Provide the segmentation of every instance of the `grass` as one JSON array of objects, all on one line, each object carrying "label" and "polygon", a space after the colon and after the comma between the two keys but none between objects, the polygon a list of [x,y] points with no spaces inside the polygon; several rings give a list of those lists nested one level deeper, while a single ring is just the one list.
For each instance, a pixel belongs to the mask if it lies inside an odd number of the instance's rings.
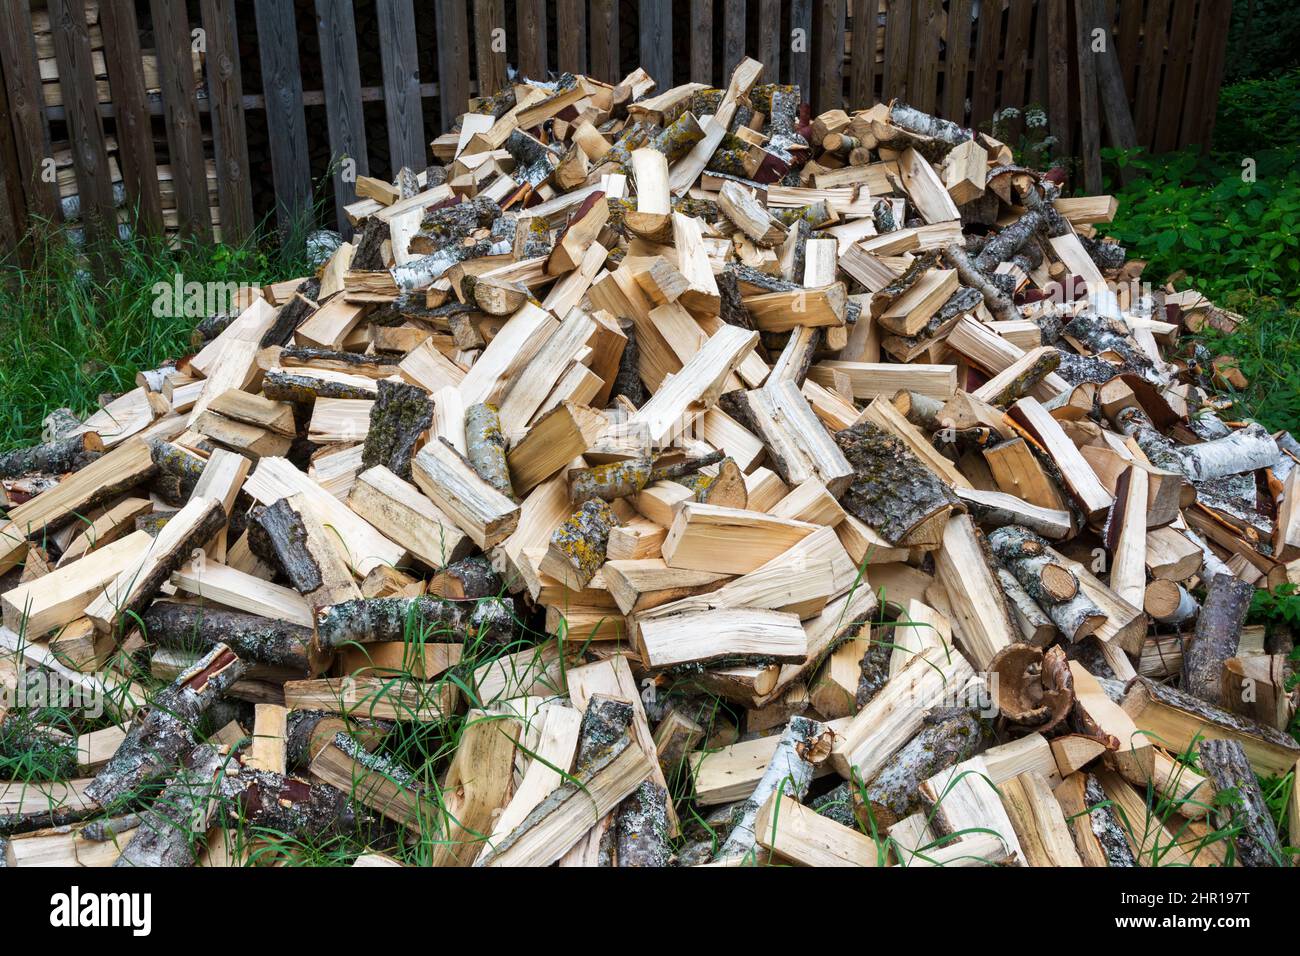
[{"label": "grass", "polygon": [[99,278],[87,270],[85,256],[69,242],[64,228],[38,224],[27,237],[33,265],[25,269],[12,257],[0,259],[0,436],[0,451],[32,443],[40,437],[42,419],[52,410],[65,406],[81,417],[99,408],[101,393],[119,394],[135,387],[135,373],[189,353],[191,331],[200,317],[183,314],[155,315],[158,283],[171,287],[179,275],[184,282],[262,284],[308,273],[303,242],[273,243],[267,236],[240,247],[186,243],[172,248],[159,239],[141,238],[115,242],[100,254],[108,264]]}]

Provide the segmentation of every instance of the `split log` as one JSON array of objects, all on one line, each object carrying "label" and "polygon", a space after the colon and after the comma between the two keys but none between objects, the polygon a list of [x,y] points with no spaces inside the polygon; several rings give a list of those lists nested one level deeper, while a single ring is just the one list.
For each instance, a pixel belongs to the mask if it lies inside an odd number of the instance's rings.
[{"label": "split log", "polygon": [[1139,728],[1129,713],[1108,696],[1100,681],[1076,661],[1070,661],[1069,666],[1075,691],[1075,704],[1072,719],[1078,732],[1106,741],[1108,752],[1105,758],[1125,779],[1136,786],[1144,787],[1153,779],[1155,762],[1151,736]]},{"label": "split log", "polygon": [[151,807],[140,816],[140,824],[114,867],[169,867],[192,866],[198,858],[194,833],[206,833],[214,810],[214,800],[223,766],[228,761],[209,745],[199,745],[192,750],[175,774],[171,776],[161,794]]},{"label": "split log", "polygon": [[404,480],[411,481],[411,458],[421,437],[432,426],[434,406],[423,389],[406,383],[381,380],[378,384],[378,395],[371,409],[370,422],[362,455],[362,463],[367,468],[382,464]]},{"label": "split log", "polygon": [[1241,744],[1230,740],[1208,740],[1201,743],[1199,749],[1200,765],[1218,794],[1235,795],[1233,800],[1216,800],[1213,813],[1218,829],[1237,829],[1233,842],[1238,862],[1247,867],[1287,866],[1278,837],[1272,814]]},{"label": "split log", "polygon": [[32,473],[61,474],[76,471],[98,458],[104,452],[104,443],[96,432],[85,432],[0,454],[0,478],[10,478]]},{"label": "split log", "polygon": [[175,650],[199,650],[205,653],[218,645],[225,645],[244,661],[290,670],[306,676],[309,670],[308,652],[312,634],[311,629],[288,621],[214,607],[158,601],[148,608],[142,617],[144,633],[148,640]]},{"label": "split log", "polygon": [[1044,541],[1027,528],[1013,525],[997,529],[987,538],[994,555],[1016,578],[1029,594],[1071,641],[1077,641],[1092,633],[1105,622],[1106,616],[1081,588],[1077,576],[1068,568],[1054,561]]},{"label": "split log", "polygon": [[1020,525],[1047,539],[1058,540],[1070,537],[1073,527],[1071,516],[1068,511],[1039,507],[1010,494],[956,486],[953,490],[957,497],[978,520],[982,526],[1002,527],[1010,525]]},{"label": "split log", "polygon": [[1182,689],[1212,704],[1222,705],[1222,678],[1224,662],[1236,655],[1241,632],[1255,590],[1253,586],[1234,577],[1218,575],[1212,579],[1190,645],[1184,649]]},{"label": "split log", "polygon": [[755,828],[759,811],[772,795],[779,792],[802,802],[812,781],[814,769],[829,756],[833,733],[824,724],[797,715],[790,719],[760,781],[741,807],[735,824],[714,857],[718,860],[743,857],[755,848]]},{"label": "split log", "polygon": [[118,626],[138,621],[172,574],[199,549],[208,543],[228,521],[221,501],[195,497],[170,519],[138,564],[123,571],[106,587],[102,595],[86,607],[85,614],[101,633],[114,633]]},{"label": "split log", "polygon": [[645,780],[620,804],[615,821],[615,855],[619,867],[667,867],[672,853],[672,848],[668,838],[668,791],[652,780]]},{"label": "split log", "polygon": [[991,729],[972,708],[938,708],[925,714],[921,731],[888,760],[865,790],[865,804],[858,812],[869,816],[871,831],[886,830],[904,817],[921,809],[923,803],[920,792],[921,784],[932,776],[982,751],[992,740]]},{"label": "split log", "polygon": [[143,786],[168,776],[183,756],[193,748],[199,718],[245,674],[247,666],[226,645],[217,645],[155,696],[152,707],[137,716],[120,747],[86,790],[88,797],[106,807],[133,795]]},{"label": "split log", "polygon": [[938,540],[947,516],[958,503],[957,497],[898,438],[869,422],[864,421],[835,434],[835,441],[854,470],[854,479],[841,499],[844,508],[878,532],[891,544],[919,544]]},{"label": "split log", "polygon": [[278,564],[296,590],[315,608],[361,597],[351,572],[338,549],[346,543],[340,540],[337,532],[326,531],[313,512],[306,507],[307,502],[301,493],[279,499],[256,514],[252,521],[261,531]]},{"label": "split log", "polygon": [[1066,820],[1047,778],[1039,772],[1031,771],[1016,776],[1000,784],[1000,795],[1015,832],[1026,865],[1032,867],[1077,867],[1082,865]]},{"label": "split log", "polygon": [[519,825],[476,861],[475,866],[546,865],[560,858],[589,831],[592,819],[601,820],[639,787],[652,771],[651,760],[625,732],[619,739],[599,752],[587,770],[577,773],[545,798]]},{"label": "split log", "polygon": [[540,572],[555,578],[574,590],[583,590],[605,562],[610,531],[620,523],[608,502],[596,498],[586,502],[561,525],[552,532],[546,554],[539,566]]},{"label": "split log", "polygon": [[411,462],[412,476],[419,487],[441,509],[481,548],[487,548],[507,538],[515,529],[519,521],[520,507],[479,477],[467,460],[444,439],[440,438],[425,445]]},{"label": "split log", "polygon": [[1057,633],[1055,625],[1014,575],[1004,567],[999,566],[995,569],[998,582],[1007,598],[1017,624],[1026,643],[1039,647],[1045,647],[1054,640]]},{"label": "split log", "polygon": [[1137,861],[1125,835],[1123,822],[1096,777],[1090,773],[1077,772],[1066,777],[1056,789],[1055,794],[1074,837],[1075,845],[1083,865],[1093,867],[1137,867]]},{"label": "split log", "polygon": [[1241,743],[1255,772],[1265,776],[1279,776],[1290,771],[1300,757],[1300,745],[1290,735],[1241,715],[1230,712],[1170,686],[1138,677],[1128,683],[1122,703],[1123,709],[1138,728],[1158,738],[1171,752],[1182,752],[1206,739],[1229,739]]},{"label": "split log", "polygon": [[466,411],[465,430],[468,461],[481,478],[508,499],[517,500],[513,490],[506,455],[507,441],[501,427],[501,420],[496,406],[484,403],[471,405]]}]

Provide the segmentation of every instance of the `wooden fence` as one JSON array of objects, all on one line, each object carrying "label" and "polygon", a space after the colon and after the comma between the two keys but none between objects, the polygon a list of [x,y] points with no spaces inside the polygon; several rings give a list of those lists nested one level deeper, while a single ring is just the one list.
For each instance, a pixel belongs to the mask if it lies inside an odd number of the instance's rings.
[{"label": "wooden fence", "polygon": [[338,225],[347,226],[341,208],[355,196],[336,158],[351,157],[357,173],[389,177],[401,166],[424,167],[431,138],[454,123],[470,98],[506,83],[508,63],[530,77],[571,70],[612,82],[641,64],[665,87],[690,80],[721,84],[745,54],[766,63],[765,80],[797,83],[816,111],[895,96],[969,126],[982,126],[1000,107],[1042,104],[1064,152],[1082,156],[1090,186],[1100,174],[1096,155],[1104,119],[1109,141],[1161,151],[1210,140],[1223,66],[1231,0],[536,0],[56,0],[0,0],[0,177],[0,246],[13,244],[31,212],[51,219],[81,217],[92,233],[128,217],[143,229],[238,241],[273,209],[283,226],[310,209],[314,185],[330,174]]}]

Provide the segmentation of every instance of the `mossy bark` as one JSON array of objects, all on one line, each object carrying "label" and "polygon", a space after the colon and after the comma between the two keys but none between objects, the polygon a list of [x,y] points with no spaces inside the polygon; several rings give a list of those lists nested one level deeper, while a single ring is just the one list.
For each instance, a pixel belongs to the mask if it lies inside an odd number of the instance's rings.
[{"label": "mossy bark", "polygon": [[583,503],[574,514],[551,534],[549,553],[563,559],[571,569],[570,586],[585,587],[605,562],[609,533],[620,522],[607,501],[593,499]]},{"label": "mossy bark", "polygon": [[574,775],[586,773],[621,739],[627,734],[634,718],[634,708],[630,702],[596,693],[589,699],[587,707],[583,713],[573,767]]},{"label": "mossy bark", "polygon": [[512,486],[506,455],[507,440],[502,430],[497,406],[485,403],[477,403],[466,410],[465,429],[468,461],[479,476],[501,494],[513,501],[517,500]]},{"label": "mossy bark", "polygon": [[299,405],[310,406],[319,398],[374,400],[374,391],[370,388],[343,382],[322,379],[280,368],[268,370],[263,378],[263,391],[266,397],[278,401],[289,401]]},{"label": "mossy bark", "polygon": [[855,472],[854,480],[841,499],[842,506],[874,529],[891,544],[898,544],[927,519],[944,509],[958,506],[958,501],[950,489],[913,454],[900,439],[866,421],[835,433],[835,440]]},{"label": "mossy bark", "polygon": [[411,460],[417,442],[432,424],[434,411],[433,403],[423,389],[408,383],[380,380],[378,387],[378,394],[371,413],[362,459],[364,468],[383,465],[405,480],[411,481]]},{"label": "mossy bark", "polygon": [[652,780],[645,780],[620,805],[616,813],[615,826],[615,856],[619,867],[666,867],[673,851],[668,836],[668,791]]}]

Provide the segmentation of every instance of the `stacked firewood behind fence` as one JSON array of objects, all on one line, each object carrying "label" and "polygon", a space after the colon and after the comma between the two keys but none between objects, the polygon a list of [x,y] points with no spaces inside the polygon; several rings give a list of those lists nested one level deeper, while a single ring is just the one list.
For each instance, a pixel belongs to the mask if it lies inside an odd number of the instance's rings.
[{"label": "stacked firewood behind fence", "polygon": [[530,77],[571,70],[612,82],[640,64],[665,87],[689,80],[719,85],[746,54],[768,64],[766,80],[797,84],[814,111],[896,97],[967,126],[984,127],[999,109],[1039,104],[1048,109],[1059,155],[1079,156],[1082,185],[1099,192],[1102,142],[1159,151],[1210,141],[1224,63],[1231,0],[523,0],[360,0],[5,0],[0,10],[0,249],[12,247],[31,214],[55,219],[83,217],[94,233],[123,224],[203,239],[241,240],[267,214],[287,226],[311,208],[314,184],[323,184],[343,231],[350,231],[343,207],[356,199],[351,173],[386,177],[424,157],[429,130],[450,128],[479,90],[500,88],[512,66]]}]

